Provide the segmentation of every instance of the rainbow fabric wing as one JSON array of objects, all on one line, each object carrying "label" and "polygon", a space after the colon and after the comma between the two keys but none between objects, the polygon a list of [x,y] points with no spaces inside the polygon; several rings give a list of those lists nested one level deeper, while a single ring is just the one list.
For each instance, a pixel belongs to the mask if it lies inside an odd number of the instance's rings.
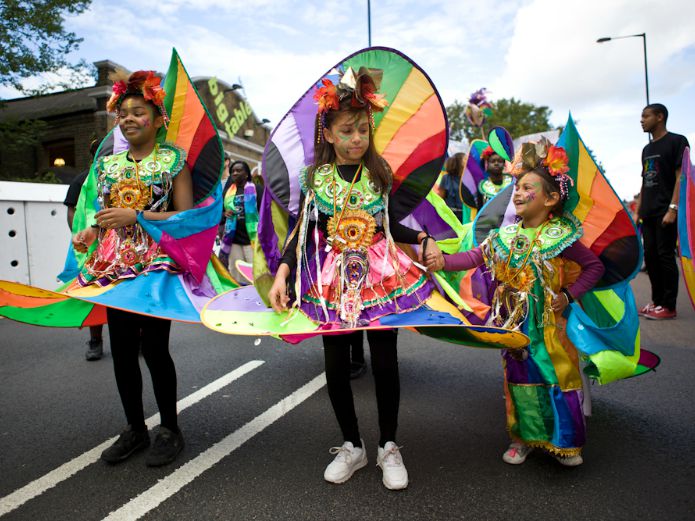
[{"label": "rainbow fabric wing", "polygon": [[[565,204],[565,211],[571,212],[582,224],[584,234],[580,241],[599,257],[605,268],[605,273],[595,288],[582,298],[581,305],[573,303],[567,319],[567,334],[589,363],[584,371],[602,384],[640,374],[658,365],[659,357],[640,348],[640,333],[636,307],[629,282],[637,274],[642,262],[642,247],[636,227],[628,212],[583,142],[570,115],[558,144],[567,151],[570,170],[568,174],[573,180],[574,188]],[[474,222],[476,244],[481,243],[492,229],[514,222],[515,213],[512,201],[514,187],[510,186],[482,208]]]},{"label": "rainbow fabric wing", "polygon": [[[333,326],[317,324],[300,313],[276,313],[267,308],[267,294],[274,279],[284,243],[297,218],[300,195],[299,171],[314,160],[314,124],[317,108],[313,95],[323,76],[295,104],[272,133],[264,153],[263,168],[266,189],[261,203],[258,239],[254,253],[254,287],[231,291],[210,301],[201,314],[202,321],[209,328],[229,334],[278,336],[292,343],[309,337],[333,332]],[[364,67],[383,70],[383,79],[380,89],[389,103],[384,112],[375,114],[374,142],[377,150],[388,162],[393,172],[394,180],[389,204],[394,206],[396,217],[402,220],[419,207],[438,178],[447,149],[448,127],[444,107],[434,86],[423,70],[405,56],[394,50],[382,48],[370,48],[353,54],[332,68],[325,76],[337,83],[339,71],[351,67],[355,70]],[[521,333],[470,324],[458,310],[436,292],[416,311],[386,316],[372,322],[365,329],[406,327],[449,342],[484,347],[524,347],[529,339]],[[350,330],[340,329],[340,334]]]},{"label": "rainbow fabric wing", "polygon": [[[160,130],[156,140],[175,144],[186,151],[186,164],[192,176],[195,207],[162,221],[139,220],[144,229],[185,272],[178,275],[157,271],[102,287],[88,286],[67,291],[69,282],[53,292],[6,281],[0,281],[0,315],[27,323],[59,327],[79,327],[105,322],[104,306],[185,322],[200,322],[200,312],[208,299],[237,286],[220,262],[211,255],[221,211],[221,189],[219,180],[223,166],[222,145],[214,125],[184,67],[177,52],[173,49],[171,62],[163,85],[167,94],[164,104],[170,119],[168,126]],[[95,165],[100,157],[125,150],[128,145],[116,126],[101,143],[89,175],[83,186],[76,209],[73,232],[82,230],[94,222],[93,216],[98,210]],[[95,246],[86,254],[75,253],[71,248],[61,280],[68,281],[74,278]]]},{"label": "rainbow fabric wing", "polygon": [[265,187],[259,212],[258,240],[254,252],[254,283],[261,295],[266,295],[274,277],[285,241],[296,220],[301,193],[298,177],[301,169],[314,161],[314,126],[317,107],[313,97],[324,76],[337,82],[339,71],[351,67],[356,71],[362,66],[385,71],[380,90],[389,103],[383,112],[374,114],[375,126],[374,137],[376,149],[389,163],[394,174],[394,181],[389,205],[400,218],[405,217],[426,197],[439,176],[446,153],[448,141],[448,126],[444,106],[433,84],[424,71],[406,56],[392,49],[373,47],[352,54],[333,67],[313,84],[283,118],[273,131],[265,148],[262,165]]},{"label": "rainbow fabric wing", "polygon": [[[357,71],[362,66],[385,71],[380,93],[385,95],[388,105],[383,112],[374,114],[374,142],[376,149],[390,165],[394,177],[390,202],[397,217],[401,218],[410,213],[429,192],[439,176],[448,145],[448,125],[444,106],[435,87],[424,71],[406,56],[392,49],[373,47],[352,54],[333,67],[313,84],[283,118],[271,135],[263,156],[263,173],[266,188],[275,203],[292,217],[297,217],[300,194],[298,178],[300,169],[314,161],[314,125],[317,108],[313,95],[324,77],[337,82],[338,72],[350,67]],[[264,245],[262,249],[272,256],[274,249]]]},{"label": "rainbow fabric wing", "polygon": [[681,168],[678,220],[679,251],[683,276],[691,303],[695,309],[695,172],[690,157],[690,150],[687,146],[684,151]]},{"label": "rainbow fabric wing", "polygon": [[470,147],[465,160],[465,166],[464,171],[461,176],[460,190],[459,194],[463,202],[468,206],[474,209],[478,208],[479,195],[478,188],[479,184],[485,177],[485,170],[482,158],[482,153],[488,146],[488,142],[480,139],[475,139],[470,143]]},{"label": "rainbow fabric wing", "polygon": [[322,326],[310,320],[301,311],[277,313],[267,307],[254,286],[246,286],[223,294],[209,301],[201,314],[202,323],[207,327],[224,334],[255,336],[271,336],[295,344],[312,337],[327,334],[342,334],[356,330],[407,328],[446,342],[474,347],[501,349],[500,348],[518,349],[528,345],[528,338],[523,333],[494,327],[472,325],[452,305],[436,292],[427,300],[423,306],[413,311],[388,315],[371,322],[365,327],[350,329],[344,329],[337,325],[330,326]]}]

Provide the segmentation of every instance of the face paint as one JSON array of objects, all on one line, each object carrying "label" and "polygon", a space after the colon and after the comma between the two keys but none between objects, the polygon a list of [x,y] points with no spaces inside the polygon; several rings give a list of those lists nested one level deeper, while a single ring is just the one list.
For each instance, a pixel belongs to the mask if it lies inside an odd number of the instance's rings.
[{"label": "face paint", "polygon": [[536,194],[535,190],[532,190],[527,192],[527,196],[526,198],[528,202],[532,201],[536,199]]},{"label": "face paint", "polygon": [[144,120],[143,118],[143,123],[142,123],[144,128],[146,128],[150,127],[150,122],[149,118],[145,118]]}]

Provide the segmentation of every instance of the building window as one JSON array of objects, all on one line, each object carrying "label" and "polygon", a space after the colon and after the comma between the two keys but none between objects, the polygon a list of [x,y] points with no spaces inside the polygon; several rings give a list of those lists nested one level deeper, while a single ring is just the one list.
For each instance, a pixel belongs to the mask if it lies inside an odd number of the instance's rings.
[{"label": "building window", "polygon": [[75,156],[75,150],[74,139],[64,139],[62,140],[43,143],[48,157],[48,168],[59,167],[76,167]]}]

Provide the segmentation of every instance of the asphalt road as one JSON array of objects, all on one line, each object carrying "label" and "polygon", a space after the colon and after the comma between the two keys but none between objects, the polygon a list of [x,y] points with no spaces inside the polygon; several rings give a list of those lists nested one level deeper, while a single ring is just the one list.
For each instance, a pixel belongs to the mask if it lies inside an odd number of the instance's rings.
[{"label": "asphalt road", "polygon": [[[676,321],[642,323],[642,344],[663,357],[656,373],[592,389],[593,415],[588,421],[588,439],[582,467],[570,469],[535,451],[523,466],[513,467],[502,462],[501,455],[508,442],[505,430],[501,367],[498,352],[449,345],[408,332],[401,332],[399,350],[402,390],[399,441],[410,476],[410,488],[400,492],[386,491],[375,463],[378,432],[371,375],[354,382],[357,410],[371,463],[342,486],[323,482],[323,468],[330,462],[329,447],[342,443],[322,379],[323,362],[319,339],[292,346],[266,339],[256,346],[252,338],[222,336],[199,326],[174,324],[171,345],[179,376],[180,422],[187,448],[173,465],[158,469],[146,468],[143,453],[114,468],[98,460],[99,447],[125,427],[109,355],[97,363],[84,361],[85,331],[46,329],[0,320],[0,515],[1,519],[44,520],[136,519],[139,515],[151,520],[265,519],[282,520],[421,519],[524,520],[528,519],[657,520],[695,519],[695,406],[692,375],[695,364],[695,313],[682,293]],[[157,413],[145,368],[145,415]],[[646,278],[641,274],[634,285],[639,303],[646,299]]]}]

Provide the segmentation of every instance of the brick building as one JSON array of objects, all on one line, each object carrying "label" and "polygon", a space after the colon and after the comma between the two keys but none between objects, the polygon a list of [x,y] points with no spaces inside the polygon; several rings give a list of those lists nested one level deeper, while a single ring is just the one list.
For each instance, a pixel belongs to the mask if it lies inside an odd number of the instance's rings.
[{"label": "brick building", "polygon": [[[94,139],[103,137],[115,124],[115,117],[105,111],[106,103],[111,93],[111,83],[108,79],[108,74],[117,67],[121,66],[108,60],[93,63],[97,69],[96,86],[69,91],[5,101],[0,110],[0,121],[12,120],[16,121],[37,120],[44,122],[38,144],[24,146],[15,151],[0,147],[0,179],[30,179],[51,171],[63,182],[67,183],[76,175],[88,167],[90,161],[89,146]],[[252,169],[259,167],[263,149],[271,131],[267,120],[259,120],[244,97],[239,92],[241,86],[234,84],[230,85],[216,78],[200,77],[192,79],[217,127],[228,157],[247,161]]]}]

